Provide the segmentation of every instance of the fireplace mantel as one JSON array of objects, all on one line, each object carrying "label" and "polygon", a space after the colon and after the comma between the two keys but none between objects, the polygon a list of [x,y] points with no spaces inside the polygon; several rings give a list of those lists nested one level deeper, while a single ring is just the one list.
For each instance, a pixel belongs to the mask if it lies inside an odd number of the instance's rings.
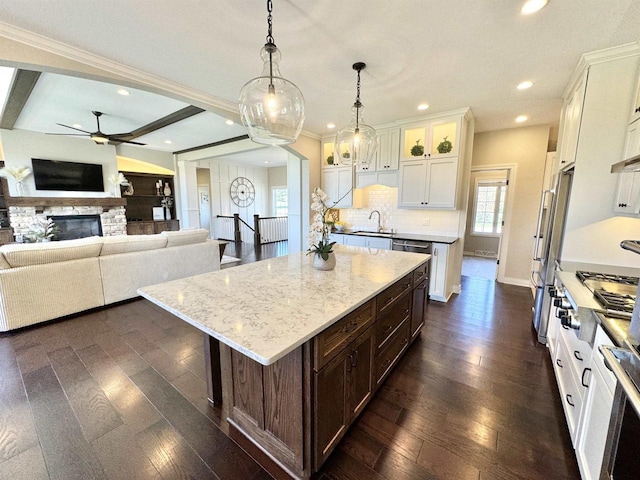
[{"label": "fireplace mantel", "polygon": [[126,198],[106,197],[17,197],[6,197],[6,202],[7,206],[38,207],[74,206],[94,206],[111,207],[126,206],[127,202]]}]

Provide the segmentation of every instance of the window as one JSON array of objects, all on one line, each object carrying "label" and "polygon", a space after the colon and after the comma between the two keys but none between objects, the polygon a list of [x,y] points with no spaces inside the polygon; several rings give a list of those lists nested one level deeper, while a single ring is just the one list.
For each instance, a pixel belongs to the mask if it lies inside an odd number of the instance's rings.
[{"label": "window", "polygon": [[288,216],[288,194],[287,187],[272,187],[272,193],[274,216]]},{"label": "window", "polygon": [[502,225],[507,184],[506,180],[476,180],[472,233],[476,235],[499,236],[502,232]]}]

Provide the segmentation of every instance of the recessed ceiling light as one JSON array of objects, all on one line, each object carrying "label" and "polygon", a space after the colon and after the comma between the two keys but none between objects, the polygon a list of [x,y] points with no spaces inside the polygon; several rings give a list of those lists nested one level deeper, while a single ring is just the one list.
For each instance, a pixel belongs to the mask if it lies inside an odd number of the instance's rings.
[{"label": "recessed ceiling light", "polygon": [[224,122],[228,125],[232,125],[235,123],[231,120],[229,119]]},{"label": "recessed ceiling light", "polygon": [[75,123],[71,125],[73,126],[72,127],[77,129],[81,129],[83,128],[81,124]]},{"label": "recessed ceiling light", "polygon": [[529,81],[524,81],[519,84],[518,83],[517,89],[522,90],[528,89],[529,88],[533,86],[533,82]]},{"label": "recessed ceiling light", "polygon": [[514,120],[518,123],[522,123],[529,119],[528,118],[526,115],[520,115]]},{"label": "recessed ceiling light", "polygon": [[127,90],[123,88],[121,88],[117,90],[117,93],[124,96],[129,96],[130,94],[131,93]]},{"label": "recessed ceiling light", "polygon": [[527,0],[524,4],[521,9],[521,13],[526,15],[534,13],[542,9],[548,4],[548,0]]},{"label": "recessed ceiling light", "polygon": [[266,164],[270,163],[268,161],[264,161],[265,165]]},{"label": "recessed ceiling light", "polygon": [[165,140],[165,142],[163,143],[168,144],[172,144],[172,141],[170,140]]},{"label": "recessed ceiling light", "polygon": [[328,123],[327,126],[328,129],[333,129],[337,126],[333,123]]},{"label": "recessed ceiling light", "polygon": [[421,103],[423,104],[419,104],[417,108],[419,109],[417,110],[425,110],[429,108],[429,105],[425,103]]}]

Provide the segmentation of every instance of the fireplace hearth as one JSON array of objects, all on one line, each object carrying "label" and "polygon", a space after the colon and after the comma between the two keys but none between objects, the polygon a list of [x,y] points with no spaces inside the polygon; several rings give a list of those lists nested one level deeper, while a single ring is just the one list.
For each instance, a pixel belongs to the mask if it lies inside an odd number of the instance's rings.
[{"label": "fireplace hearth", "polygon": [[103,235],[100,215],[67,215],[63,216],[48,216],[59,229],[55,234],[53,239],[54,241],[75,239]]}]

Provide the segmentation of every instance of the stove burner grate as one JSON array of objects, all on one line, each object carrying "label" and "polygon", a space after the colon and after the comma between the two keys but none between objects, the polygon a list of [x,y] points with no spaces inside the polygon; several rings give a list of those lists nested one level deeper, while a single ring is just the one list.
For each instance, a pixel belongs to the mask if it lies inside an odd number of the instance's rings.
[{"label": "stove burner grate", "polygon": [[610,292],[602,289],[596,289],[594,295],[604,308],[617,311],[632,313],[635,301],[635,296]]},{"label": "stove burner grate", "polygon": [[615,283],[629,285],[638,285],[638,277],[626,276],[625,275],[607,274],[594,272],[582,271],[577,271],[576,276],[583,282],[587,280],[595,280]]}]

